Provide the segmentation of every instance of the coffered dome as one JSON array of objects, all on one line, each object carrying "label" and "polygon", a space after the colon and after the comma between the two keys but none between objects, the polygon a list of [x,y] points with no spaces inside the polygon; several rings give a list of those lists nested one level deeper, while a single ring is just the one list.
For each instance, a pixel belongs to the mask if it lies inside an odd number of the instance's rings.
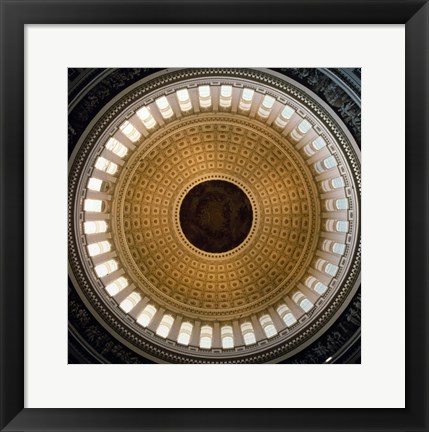
[{"label": "coffered dome", "polygon": [[265,362],[288,358],[324,332],[352,298],[360,282],[360,151],[351,133],[330,107],[309,90],[290,78],[269,70],[233,69],[173,69],[152,74],[125,89],[100,112],[82,135],[71,158],[69,181],[69,257],[72,279],[77,291],[101,324],[136,353],[163,362]]}]

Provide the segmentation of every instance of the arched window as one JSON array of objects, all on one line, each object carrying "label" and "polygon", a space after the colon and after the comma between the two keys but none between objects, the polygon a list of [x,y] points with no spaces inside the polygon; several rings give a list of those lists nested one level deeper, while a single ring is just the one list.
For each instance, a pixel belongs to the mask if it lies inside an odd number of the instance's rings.
[{"label": "arched window", "polygon": [[112,260],[107,261],[95,267],[95,271],[98,277],[103,277],[109,274],[118,269],[118,265],[116,261],[112,259]]},{"label": "arched window", "polygon": [[337,162],[334,156],[330,156],[322,161],[318,161],[314,166],[315,170],[319,173],[321,173],[334,167],[337,166]]},{"label": "arched window", "polygon": [[149,130],[155,127],[157,123],[150,111],[150,107],[141,107],[136,113],[139,118],[146,128],[147,129]]},{"label": "arched window", "polygon": [[110,251],[111,247],[110,242],[106,240],[103,241],[87,245],[88,253],[90,256],[94,256],[102,254]]},{"label": "arched window", "polygon": [[188,90],[186,89],[181,89],[176,92],[177,97],[181,111],[184,112],[190,111],[192,108],[192,104],[190,99]]},{"label": "arched window", "polygon": [[323,166],[324,164],[325,169],[330,169],[336,166],[337,166],[337,162],[334,156],[330,156],[323,161]]},{"label": "arched window", "polygon": [[310,311],[314,306],[312,302],[307,298],[304,295],[301,291],[297,291],[292,297],[293,301],[306,312]]},{"label": "arched window", "polygon": [[190,340],[192,335],[193,325],[189,322],[183,322],[181,325],[177,341],[178,343],[186,346],[189,345]]},{"label": "arched window", "polygon": [[295,129],[291,132],[290,136],[293,140],[297,142],[302,139],[305,134],[312,128],[312,126],[307,120],[303,119]]},{"label": "arched window", "polygon": [[344,187],[345,185],[344,179],[341,177],[337,177],[333,179],[332,180],[332,187],[335,189]]},{"label": "arched window", "polygon": [[326,141],[320,136],[314,140],[309,144],[304,147],[304,151],[308,157],[313,155],[318,151],[321,149],[326,146]]},{"label": "arched window", "polygon": [[344,254],[346,245],[344,244],[338,243],[332,240],[324,240],[322,244],[322,249],[325,251],[334,253],[339,255],[343,255]]},{"label": "arched window", "polygon": [[314,150],[318,151],[319,150],[326,146],[326,142],[323,137],[319,136],[313,141],[312,142],[312,143]]},{"label": "arched window", "polygon": [[120,277],[113,282],[109,284],[105,287],[106,290],[110,296],[114,296],[115,295],[121,291],[127,286],[128,286],[128,282],[126,278],[122,277]]},{"label": "arched window", "polygon": [[124,123],[120,125],[120,129],[123,134],[130,140],[135,143],[136,142],[141,138],[141,135],[139,131],[135,128],[133,124],[128,121],[125,121]]},{"label": "arched window", "polygon": [[230,85],[222,85],[221,87],[219,103],[220,107],[225,108],[229,108],[232,104],[232,86]]},{"label": "arched window", "polygon": [[104,221],[86,221],[88,222],[84,222],[84,230],[85,234],[90,234],[106,232],[107,230],[107,223]]},{"label": "arched window", "polygon": [[141,299],[141,295],[135,291],[134,291],[120,303],[120,307],[124,312],[129,313],[137,304]]},{"label": "arched window", "polygon": [[299,305],[305,312],[307,312],[313,308],[314,306],[312,302],[306,298],[302,300]]},{"label": "arched window", "polygon": [[261,106],[259,107],[258,114],[263,118],[267,118],[269,115],[274,104],[275,100],[274,98],[268,95],[266,95],[263,100]]},{"label": "arched window", "polygon": [[287,326],[289,327],[297,322],[296,318],[294,316],[290,310],[285,304],[278,305],[277,312],[286,325]]},{"label": "arched window", "polygon": [[95,164],[95,168],[99,170],[107,173],[111,175],[113,175],[117,172],[118,166],[118,165],[100,156],[101,157],[98,157]]},{"label": "arched window", "polygon": [[243,336],[244,342],[246,346],[249,345],[254,344],[256,343],[256,339],[253,327],[251,323],[250,322],[246,322],[241,324],[241,331]]},{"label": "arched window", "polygon": [[315,291],[321,295],[322,295],[326,292],[327,288],[328,287],[319,281],[315,284],[314,288],[314,292]]},{"label": "arched window", "polygon": [[346,245],[344,244],[337,243],[335,242],[332,248],[332,251],[337,254],[342,255],[343,255],[345,251]]},{"label": "arched window", "polygon": [[324,191],[329,191],[344,187],[345,183],[342,177],[336,177],[336,178],[323,181],[321,184]]},{"label": "arched window", "polygon": [[327,263],[325,268],[325,272],[328,274],[332,276],[335,276],[337,274],[338,270],[338,266],[335,265],[331,263]]},{"label": "arched window", "polygon": [[341,221],[329,219],[327,220],[326,221],[326,230],[332,232],[342,232],[344,233],[348,232],[349,226],[349,222],[347,221]]},{"label": "arched window", "polygon": [[284,128],[291,118],[295,112],[295,110],[289,106],[285,106],[283,110],[279,115],[275,121],[275,125],[276,125],[281,128]]},{"label": "arched window", "polygon": [[246,111],[250,110],[251,107],[254,94],[254,90],[246,88],[242,90],[242,95],[240,100],[239,107],[242,111]]},{"label": "arched window", "polygon": [[339,232],[348,232],[349,226],[349,222],[347,221],[337,221],[336,226],[336,230]]},{"label": "arched window", "polygon": [[312,289],[321,295],[325,293],[327,289],[327,286],[326,286],[315,278],[316,277],[310,276],[306,279],[305,284],[308,288]]},{"label": "arched window", "polygon": [[94,191],[100,191],[102,186],[102,180],[92,177],[91,177],[88,182],[87,188]]},{"label": "arched window", "polygon": [[234,346],[233,332],[233,328],[230,326],[223,326],[221,329],[221,334],[222,346],[224,349],[233,348]]},{"label": "arched window", "polygon": [[148,303],[138,317],[137,319],[137,323],[143,327],[147,327],[149,325],[156,313],[157,309],[156,307]]},{"label": "arched window", "polygon": [[162,319],[156,331],[156,334],[164,338],[166,338],[168,335],[171,329],[174,322],[174,318],[170,315],[169,314],[165,314]]},{"label": "arched window", "polygon": [[156,104],[161,114],[164,119],[168,119],[172,117],[174,113],[169,103],[167,98],[164,96],[161,97],[156,100]]},{"label": "arched window", "polygon": [[91,199],[85,199],[84,204],[84,210],[90,212],[101,212],[103,208],[103,201],[99,200]]},{"label": "arched window", "polygon": [[337,274],[338,270],[338,266],[335,265],[323,259],[320,258],[316,260],[315,264],[315,268],[320,271],[322,271],[330,275],[330,276],[334,276]]},{"label": "arched window", "polygon": [[306,134],[312,127],[312,126],[306,119],[302,120],[298,126],[298,131],[302,134]]},{"label": "arched window", "polygon": [[271,318],[267,313],[259,318],[259,320],[264,331],[268,339],[276,335],[277,333],[276,329],[273,322]]},{"label": "arched window", "polygon": [[206,85],[202,86],[198,86],[200,108],[209,108],[211,105],[211,95],[210,86]]},{"label": "arched window", "polygon": [[212,327],[208,325],[206,325],[201,327],[200,338],[200,348],[210,349],[212,345],[212,341],[213,331]]},{"label": "arched window", "polygon": [[348,200],[347,198],[343,198],[341,199],[337,199],[336,202],[336,208],[339,210],[348,209],[349,205],[348,204]]},{"label": "arched window", "polygon": [[344,210],[348,209],[348,201],[345,197],[340,199],[329,199],[325,201],[325,206],[328,211],[331,211]]},{"label": "arched window", "polygon": [[125,146],[116,139],[112,137],[107,142],[105,148],[122,158],[128,153],[128,150],[126,146]]}]

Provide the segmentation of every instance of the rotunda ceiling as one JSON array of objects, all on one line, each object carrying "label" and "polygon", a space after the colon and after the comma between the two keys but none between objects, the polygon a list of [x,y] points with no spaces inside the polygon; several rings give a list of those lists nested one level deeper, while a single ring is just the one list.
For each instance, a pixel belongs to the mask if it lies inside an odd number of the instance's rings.
[{"label": "rotunda ceiling", "polygon": [[358,147],[342,121],[315,95],[292,80],[267,70],[223,69],[180,69],[163,71],[126,89],[104,110],[87,130],[76,149],[70,167],[69,217],[71,222],[70,263],[78,290],[103,325],[133,349],[163,361],[174,362],[200,361],[207,362],[241,361],[257,362],[290,356],[323,331],[345,306],[357,288],[360,276],[360,159]]}]

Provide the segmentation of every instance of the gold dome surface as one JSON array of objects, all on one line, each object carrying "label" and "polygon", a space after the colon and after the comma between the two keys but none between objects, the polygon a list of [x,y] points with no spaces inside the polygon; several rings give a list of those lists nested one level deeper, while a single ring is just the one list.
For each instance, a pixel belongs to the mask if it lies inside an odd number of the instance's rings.
[{"label": "gold dome surface", "polygon": [[[261,310],[287,293],[303,275],[313,256],[318,234],[318,197],[312,176],[303,159],[286,139],[281,139],[272,132],[248,120],[236,120],[232,114],[192,117],[170,124],[157,133],[134,153],[121,174],[113,199],[113,230],[117,235],[116,247],[134,283],[146,294],[175,311],[194,317],[224,320]],[[186,193],[198,183],[212,179],[226,180],[239,185],[248,195],[253,206],[254,220],[249,236],[240,246],[231,251],[217,254],[205,252],[192,245],[185,237],[180,226],[179,215],[180,205]]]}]

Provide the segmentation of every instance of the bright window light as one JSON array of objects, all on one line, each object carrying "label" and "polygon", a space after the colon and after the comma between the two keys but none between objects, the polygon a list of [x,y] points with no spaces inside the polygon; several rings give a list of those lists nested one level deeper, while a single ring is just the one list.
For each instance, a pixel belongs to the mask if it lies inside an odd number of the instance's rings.
[{"label": "bright window light", "polygon": [[306,312],[310,311],[314,306],[312,302],[306,298],[305,298],[301,300],[299,306]]},{"label": "bright window light", "polygon": [[277,334],[277,332],[271,318],[268,314],[261,316],[259,320],[264,331],[267,337],[267,338],[271,338]]},{"label": "bright window light", "polygon": [[245,88],[243,91],[242,96],[242,98],[246,101],[251,101],[253,98],[254,94],[254,90]]},{"label": "bright window light", "polygon": [[314,149],[318,151],[319,150],[326,146],[326,141],[320,136],[317,138],[312,142]]},{"label": "bright window light", "polygon": [[200,106],[203,108],[207,108],[211,106],[211,98],[210,87],[207,85],[203,86],[199,86],[198,88],[199,94],[199,98]]},{"label": "bright window light", "polygon": [[125,157],[128,152],[128,150],[126,146],[125,146],[116,139],[112,137],[107,142],[105,146],[108,150],[112,152],[118,156],[122,158]]},{"label": "bright window light", "polygon": [[349,226],[349,222],[347,221],[337,221],[336,228],[338,232],[348,232]]},{"label": "bright window light", "polygon": [[166,339],[168,335],[174,322],[174,318],[170,315],[166,314],[167,315],[164,315],[156,331],[156,334]]},{"label": "bright window light", "polygon": [[286,106],[276,119],[275,123],[278,127],[283,128],[285,127],[288,122],[295,112],[295,110],[289,106]]},{"label": "bright window light", "polygon": [[168,119],[172,117],[174,113],[169,103],[167,98],[164,96],[161,97],[156,100],[156,104],[161,114],[164,119]]},{"label": "bright window light", "polygon": [[323,161],[323,162],[326,169],[329,169],[334,167],[337,166],[337,162],[334,156],[330,156]]},{"label": "bright window light", "polygon": [[109,274],[118,269],[118,265],[116,261],[114,260],[110,260],[106,262],[99,265],[95,267],[95,271],[98,277],[103,277]]},{"label": "bright window light", "polygon": [[128,121],[125,121],[124,123],[120,125],[120,129],[123,134],[134,143],[138,141],[141,137],[141,135],[139,131],[133,126],[133,124]]},{"label": "bright window light", "polygon": [[88,252],[90,256],[96,256],[110,251],[111,247],[110,243],[106,240],[106,241],[97,242],[97,243],[90,244],[87,246]]},{"label": "bright window light", "polygon": [[155,306],[148,304],[143,310],[140,314],[137,319],[137,323],[141,325],[142,327],[146,327],[148,326],[155,315],[157,310]]},{"label": "bright window light", "polygon": [[244,342],[246,346],[249,345],[254,344],[256,343],[256,339],[253,328],[252,324],[250,322],[246,322],[241,324],[241,331],[243,336]]},{"label": "bright window light", "polygon": [[234,329],[230,326],[224,326],[221,328],[221,332],[222,346],[224,349],[229,349],[234,347],[233,330]]},{"label": "bright window light", "polygon": [[332,187],[335,189],[340,188],[345,186],[345,185],[344,181],[342,177],[338,177],[333,179],[332,180]]},{"label": "bright window light", "polygon": [[288,327],[296,323],[297,321],[292,313],[289,309],[285,304],[278,305],[277,312],[281,318]]},{"label": "bright window light", "polygon": [[191,338],[193,327],[192,323],[187,322],[183,322],[180,327],[179,334],[177,341],[179,344],[187,346],[189,343]]},{"label": "bright window light", "polygon": [[274,104],[275,100],[274,98],[268,95],[266,95],[263,100],[261,105],[259,108],[258,113],[260,117],[266,118],[268,117]]},{"label": "bright window light", "polygon": [[265,108],[270,109],[273,107],[275,100],[272,96],[266,95],[263,100],[262,104]]},{"label": "bright window light", "polygon": [[285,106],[285,107],[281,113],[281,116],[288,120],[292,117],[295,112],[295,111],[292,107],[288,106]]},{"label": "bright window light", "polygon": [[338,266],[335,265],[331,263],[329,263],[326,265],[325,272],[328,274],[332,276],[335,276],[337,274],[338,270]]},{"label": "bright window light", "polygon": [[104,221],[86,221],[88,222],[84,222],[84,230],[85,234],[90,234],[106,232],[107,230],[107,223]]},{"label": "bright window light", "polygon": [[185,101],[189,100],[189,94],[187,89],[182,89],[177,91],[177,95],[179,102],[187,102]]},{"label": "bright window light", "polygon": [[180,108],[182,112],[186,112],[191,110],[192,108],[192,104],[190,99],[188,90],[186,89],[181,89],[176,92]]},{"label": "bright window light", "polygon": [[315,291],[321,295],[325,293],[327,289],[327,286],[321,283],[322,282],[317,282],[314,288],[314,292]]},{"label": "bright window light", "polygon": [[211,348],[212,342],[212,335],[213,331],[211,326],[206,325],[201,327],[200,338],[200,348],[209,349]]},{"label": "bright window light", "polygon": [[336,207],[339,211],[340,210],[348,209],[348,199],[344,198],[340,199],[337,199],[336,202]]},{"label": "bright window light", "polygon": [[229,108],[232,104],[232,86],[228,85],[222,85],[221,87],[219,105],[223,108]]},{"label": "bright window light", "polygon": [[303,134],[307,133],[312,127],[312,126],[308,121],[304,119],[298,126],[298,130]]},{"label": "bright window light", "polygon": [[141,295],[138,293],[134,291],[125,299],[121,302],[119,306],[124,312],[129,313],[137,304],[141,299]]},{"label": "bright window light", "polygon": [[99,191],[101,190],[102,182],[103,184],[102,180],[92,177],[91,177],[88,182],[88,186],[87,184],[88,189],[95,191]]},{"label": "bright window light", "polygon": [[345,251],[346,246],[345,244],[335,243],[333,247],[333,252],[340,255],[343,255]]},{"label": "bright window light", "polygon": [[109,295],[112,296],[116,295],[118,293],[128,286],[128,282],[126,278],[122,277],[120,277],[113,282],[107,285],[105,288]]},{"label": "bright window light", "polygon": [[289,312],[284,315],[283,320],[285,322],[286,326],[290,327],[290,326],[294,325],[297,321],[293,314],[290,312]]},{"label": "bright window light", "polygon": [[142,107],[137,111],[137,115],[144,125],[148,130],[153,128],[155,127],[157,123],[150,111],[150,108],[146,107]]},{"label": "bright window light", "polygon": [[254,95],[254,90],[245,88],[242,93],[241,99],[239,104],[239,108],[243,111],[247,111],[250,110],[252,104],[252,100]]},{"label": "bright window light", "polygon": [[85,199],[84,204],[84,210],[90,212],[101,212],[102,210],[103,203],[101,200],[89,199]]},{"label": "bright window light", "polygon": [[230,85],[222,85],[221,88],[221,93],[220,93],[222,97],[228,98],[232,96],[232,86]]},{"label": "bright window light", "polygon": [[103,157],[98,157],[95,164],[95,168],[102,171],[106,172],[109,174],[113,175],[117,172],[118,166],[114,163],[108,160]]}]

